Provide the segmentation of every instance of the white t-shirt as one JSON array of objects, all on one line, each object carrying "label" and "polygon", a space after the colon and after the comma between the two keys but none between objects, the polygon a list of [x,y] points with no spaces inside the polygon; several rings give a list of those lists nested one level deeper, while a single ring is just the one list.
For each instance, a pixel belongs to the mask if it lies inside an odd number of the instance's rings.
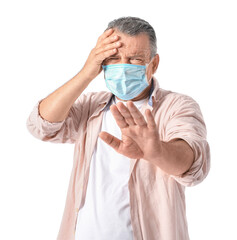
[{"label": "white t-shirt", "polygon": [[[130,164],[130,159],[118,153],[112,148],[99,138],[98,139],[91,160],[90,170],[85,202],[84,206],[79,210],[76,227],[75,240],[132,240],[133,238],[131,221],[130,216],[130,208],[128,184]],[[101,131],[105,131],[120,139],[121,139],[121,132],[109,108],[108,108],[103,117]],[[147,99],[133,102],[139,109]],[[115,98],[114,104],[121,101]]]}]

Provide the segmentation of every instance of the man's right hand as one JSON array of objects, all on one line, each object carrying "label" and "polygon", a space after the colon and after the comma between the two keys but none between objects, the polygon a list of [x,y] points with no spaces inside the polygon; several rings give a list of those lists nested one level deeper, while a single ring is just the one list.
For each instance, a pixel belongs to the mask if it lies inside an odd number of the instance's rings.
[{"label": "man's right hand", "polygon": [[84,66],[81,71],[88,77],[92,80],[102,71],[102,62],[107,58],[117,53],[117,48],[121,47],[121,42],[118,41],[119,37],[116,35],[110,36],[114,33],[114,29],[110,29],[106,31],[98,38],[98,40],[96,46],[92,49]]},{"label": "man's right hand", "polygon": [[96,46],[91,52],[84,66],[80,72],[75,76],[63,85],[57,89],[49,95],[40,103],[39,110],[41,117],[50,122],[60,122],[64,120],[68,115],[70,109],[75,101],[81,94],[91,81],[101,72],[102,68],[102,62],[107,58],[117,53],[118,49],[122,44],[118,41],[119,37],[115,34],[113,29],[109,29],[102,34],[98,39]]}]

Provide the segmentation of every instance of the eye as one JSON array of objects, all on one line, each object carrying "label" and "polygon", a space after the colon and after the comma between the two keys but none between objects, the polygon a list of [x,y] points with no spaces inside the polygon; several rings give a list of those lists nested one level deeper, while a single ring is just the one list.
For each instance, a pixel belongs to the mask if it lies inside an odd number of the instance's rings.
[{"label": "eye", "polygon": [[130,60],[131,62],[132,63],[137,64],[141,64],[145,61],[143,59],[139,58],[134,58]]},{"label": "eye", "polygon": [[111,64],[115,62],[119,61],[120,58],[118,57],[111,57],[109,58],[108,58],[105,60],[107,64]]}]

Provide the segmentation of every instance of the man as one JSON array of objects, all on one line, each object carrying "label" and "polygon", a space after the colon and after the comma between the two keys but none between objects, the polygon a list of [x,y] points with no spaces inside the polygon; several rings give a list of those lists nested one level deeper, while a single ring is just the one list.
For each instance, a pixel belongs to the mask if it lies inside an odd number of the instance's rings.
[{"label": "man", "polygon": [[[185,208],[185,187],[199,184],[207,175],[210,168],[210,155],[209,146],[206,140],[206,129],[199,106],[191,97],[161,89],[157,81],[153,75],[157,69],[160,57],[157,53],[155,32],[148,22],[138,18],[130,17],[116,19],[109,23],[107,30],[100,36],[95,47],[90,53],[88,59],[80,72],[69,81],[45,98],[40,100],[35,106],[27,121],[27,127],[34,136],[44,141],[59,143],[75,143],[74,159],[64,212],[57,240],[92,240],[96,239],[111,240],[131,239],[142,240],[189,240]],[[103,69],[105,81],[110,92],[94,92],[81,94],[88,85]]]}]

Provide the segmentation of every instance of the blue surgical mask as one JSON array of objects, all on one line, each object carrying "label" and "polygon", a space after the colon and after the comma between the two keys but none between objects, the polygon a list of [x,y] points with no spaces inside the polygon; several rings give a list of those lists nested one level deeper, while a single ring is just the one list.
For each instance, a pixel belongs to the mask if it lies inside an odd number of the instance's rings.
[{"label": "blue surgical mask", "polygon": [[143,65],[123,64],[113,64],[109,65],[103,65],[105,81],[107,87],[114,95],[123,100],[129,100],[134,98],[140,94],[143,90],[149,86],[146,75],[146,67],[148,67]]}]

